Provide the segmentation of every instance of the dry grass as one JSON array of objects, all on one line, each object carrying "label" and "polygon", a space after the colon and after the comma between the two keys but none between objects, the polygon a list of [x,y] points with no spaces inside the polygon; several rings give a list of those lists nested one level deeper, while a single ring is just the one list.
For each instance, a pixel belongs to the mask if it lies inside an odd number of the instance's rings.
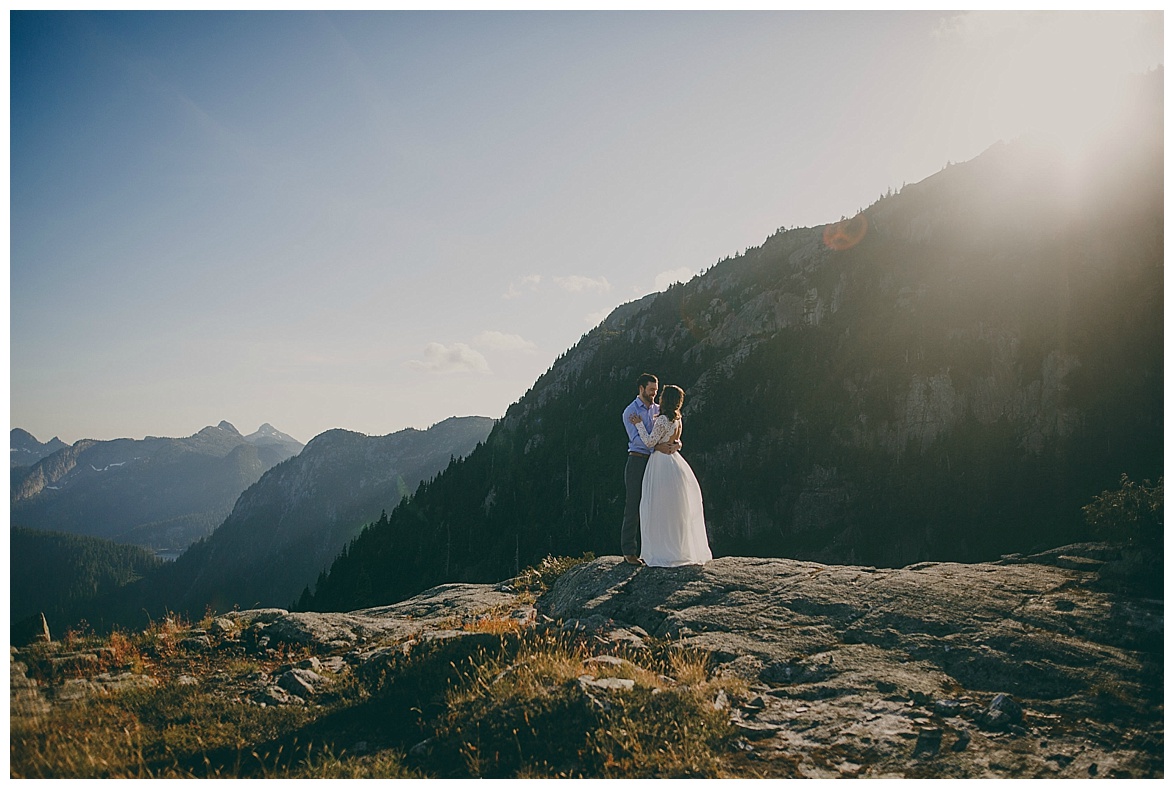
[{"label": "dry grass", "polygon": [[461,624],[460,629],[470,632],[485,633],[496,635],[518,634],[526,627],[523,623],[508,616],[489,616]]},{"label": "dry grass", "polygon": [[[507,657],[482,660],[471,666],[446,697],[446,709],[435,725],[437,760],[452,764],[446,775],[485,777],[722,777],[722,757],[731,733],[727,714],[715,709],[714,702],[720,691],[739,696],[747,691],[740,680],[710,677],[706,655],[666,649],[667,655],[632,653],[620,664],[588,662],[591,655],[584,643],[557,637],[538,637],[524,640],[517,652]],[[579,682],[585,674],[598,679],[615,678],[633,681],[631,689],[605,690]]]},{"label": "dry grass", "polygon": [[[284,747],[279,741],[293,735],[316,718],[361,696],[352,676],[336,679],[321,690],[324,706],[259,707],[242,700],[251,693],[239,679],[307,656],[307,649],[299,647],[283,648],[261,659],[223,652],[188,654],[176,646],[186,634],[183,623],[171,618],[133,636],[117,631],[104,640],[76,632],[68,644],[38,644],[27,648],[20,658],[29,666],[29,675],[49,685],[114,669],[153,677],[156,687],[105,690],[69,705],[55,703],[46,715],[12,716],[10,734],[10,771],[13,778],[139,778],[220,776],[343,777],[353,773],[326,749],[313,750],[312,744]],[[96,650],[100,660],[65,672],[54,670],[52,660],[68,648]],[[390,757],[375,760],[354,774],[378,775],[391,764]],[[238,679],[237,689],[207,690],[203,682],[212,676],[229,684]],[[196,686],[181,686],[175,681],[182,673],[201,679]]]},{"label": "dry grass", "polygon": [[[502,635],[499,648],[474,648],[460,639],[405,655],[376,683],[353,674],[335,680],[324,706],[259,707],[210,690],[204,683],[187,687],[165,679],[155,688],[120,691],[29,718],[13,717],[10,742],[12,778],[310,777],[720,777],[730,774],[728,716],[713,705],[720,690],[735,699],[747,691],[738,679],[712,677],[706,655],[662,643],[649,650],[623,652],[621,661],[591,661],[599,642],[570,634],[510,633]],[[240,677],[266,668],[254,659],[235,654],[218,659],[182,655],[168,664],[144,657],[144,663],[163,679],[183,673]],[[631,689],[608,690],[581,684],[582,677],[631,679]],[[423,739],[432,746],[409,763],[405,753]],[[135,639],[119,634],[114,652],[125,652]],[[373,739],[371,752],[356,753],[356,741]],[[160,634],[156,632],[143,648],[157,649]],[[480,626],[491,629],[495,620],[483,619]]]},{"label": "dry grass", "polygon": [[[12,777],[35,778],[143,778],[239,775],[251,759],[250,744],[302,724],[309,713],[301,708],[264,709],[225,701],[208,694],[174,685],[156,689],[125,691],[64,708],[55,708],[50,714],[30,719],[13,718],[10,740]],[[228,751],[236,755],[234,759],[224,759]]]},{"label": "dry grass", "polygon": [[[72,707],[54,709],[50,714],[34,718],[13,718],[10,741],[12,778],[116,778],[251,777],[309,778],[322,777],[404,777],[412,774],[403,765],[400,753],[390,751],[357,758],[327,742],[299,739],[298,733],[318,719],[354,700],[358,694],[330,707],[264,707],[244,704],[198,689],[174,684],[152,689],[131,690],[92,699]],[[344,691],[348,682],[338,683]]]},{"label": "dry grass", "polygon": [[[715,699],[724,691],[733,702],[749,692],[741,679],[714,676],[707,655],[667,641],[650,641],[647,650],[609,644],[587,633],[533,630],[509,615],[522,599],[443,624],[470,633],[466,638],[442,639],[336,678],[311,706],[261,706],[244,702],[256,687],[251,677],[308,656],[306,647],[280,647],[261,656],[248,655],[240,645],[214,643],[211,652],[189,653],[178,645],[190,634],[190,623],[168,616],[137,635],[118,632],[103,640],[81,630],[71,633],[68,646],[74,649],[102,648],[100,665],[86,670],[126,670],[156,678],[156,687],[116,691],[65,706],[55,705],[47,715],[12,718],[10,745],[12,778],[276,777],[281,778],[422,777],[721,777],[741,773],[730,747],[733,736],[727,711],[716,708]],[[58,644],[32,646],[22,655],[31,676],[52,679],[52,658],[62,652]],[[545,561],[526,581],[535,590],[587,558]],[[625,679],[619,688],[592,686],[596,679]],[[198,678],[195,685],[179,685],[182,673]]]}]

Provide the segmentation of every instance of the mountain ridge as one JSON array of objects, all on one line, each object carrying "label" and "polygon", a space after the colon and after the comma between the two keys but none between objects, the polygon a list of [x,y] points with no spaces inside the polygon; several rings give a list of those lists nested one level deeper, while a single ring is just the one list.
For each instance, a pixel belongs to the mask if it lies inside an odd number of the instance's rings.
[{"label": "mountain ridge", "polygon": [[301,450],[302,444],[276,430],[251,441],[226,420],[182,438],[149,437],[139,440],[123,438],[103,441],[84,438],[25,467],[13,469],[10,507],[13,522],[27,527],[101,537],[157,549],[181,549],[210,530],[229,512],[238,495],[270,467]]}]

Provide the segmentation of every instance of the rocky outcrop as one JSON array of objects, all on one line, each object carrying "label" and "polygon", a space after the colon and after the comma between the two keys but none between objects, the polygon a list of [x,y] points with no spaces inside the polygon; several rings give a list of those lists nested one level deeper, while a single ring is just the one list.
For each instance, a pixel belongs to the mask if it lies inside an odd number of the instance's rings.
[{"label": "rocky outcrop", "polygon": [[[321,704],[330,702],[332,681],[354,669],[372,677],[392,657],[406,654],[421,643],[465,637],[493,640],[475,626],[486,619],[506,618],[521,627],[534,624],[534,606],[519,603],[515,594],[488,585],[450,584],[397,604],[347,613],[301,613],[273,608],[230,612],[212,620],[207,628],[184,628],[170,619],[146,641],[153,643],[154,659],[177,654],[218,668],[199,678],[187,673],[160,678],[141,673],[144,666],[129,663],[110,646],[71,650],[64,642],[38,643],[22,649],[12,648],[10,667],[11,705],[14,716],[35,717],[49,713],[53,707],[69,706],[130,689],[155,687],[164,682],[181,686],[198,685],[217,696],[233,702],[265,706]],[[229,659],[253,661],[258,668],[247,673],[225,671],[221,666]],[[295,663],[278,663],[291,651],[318,653]]]},{"label": "rocky outcrop", "polygon": [[434,638],[437,632],[455,631],[466,618],[477,613],[513,605],[516,596],[486,585],[468,584],[448,584],[427,591],[409,600],[396,604],[344,613],[288,612],[278,609],[226,613],[226,618],[239,622],[247,640],[265,645],[282,643],[313,647],[324,652],[344,652],[358,662],[368,657],[364,644],[376,649],[389,643],[401,644],[422,637]]},{"label": "rocky outcrop", "polygon": [[[711,703],[731,720],[730,758],[743,774],[802,777],[1160,777],[1163,773],[1163,602],[1120,592],[1121,549],[1086,543],[984,564],[924,563],[898,569],[828,565],[784,559],[723,557],[701,567],[635,568],[616,557],[602,557],[567,570],[532,606],[505,584],[447,584],[397,604],[343,613],[290,612],[279,608],[227,613],[203,629],[172,633],[181,650],[257,661],[257,671],[171,678],[180,685],[199,683],[218,695],[253,705],[321,705],[330,701],[334,678],[352,672],[357,682],[376,682],[422,644],[459,639],[500,652],[499,634],[552,630],[583,645],[583,670],[575,686],[589,703],[606,709],[614,695],[635,692],[632,678],[617,675],[644,650],[695,650],[708,653],[711,674],[738,676],[747,693],[718,691]],[[26,678],[24,653],[13,655],[13,714],[35,715],[54,705],[151,682],[112,664],[113,656],[96,651],[52,654],[36,663],[43,685]],[[499,671],[498,678],[523,667],[524,659]],[[293,663],[280,663],[291,652],[310,656]]]},{"label": "rocky outcrop", "polygon": [[607,556],[569,570],[539,602],[540,612],[553,618],[587,621],[604,630],[636,626],[651,634],[709,651],[722,670],[744,676],[758,695],[732,713],[761,759],[798,758],[799,773],[813,777],[858,776],[1155,776],[1162,772],[1163,603],[1104,591],[1101,572],[1118,560],[1119,552],[1101,546],[1077,545],[1035,556],[1014,556],[986,564],[923,563],[899,569],[825,565],[791,560],[725,557],[701,567],[636,568]]}]

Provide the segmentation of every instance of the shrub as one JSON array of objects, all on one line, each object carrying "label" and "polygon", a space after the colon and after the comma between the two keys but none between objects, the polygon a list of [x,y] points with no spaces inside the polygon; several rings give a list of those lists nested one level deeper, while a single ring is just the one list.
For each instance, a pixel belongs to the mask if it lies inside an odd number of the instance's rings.
[{"label": "shrub", "polygon": [[1143,547],[1160,547],[1163,541],[1163,482],[1161,478],[1155,487],[1147,479],[1140,485],[1130,480],[1127,474],[1121,474],[1121,489],[1104,491],[1082,508],[1087,522],[1098,538],[1111,542]]},{"label": "shrub", "polygon": [[536,567],[527,568],[509,582],[511,587],[517,592],[529,592],[539,595],[547,591],[560,576],[575,566],[592,561],[596,558],[594,554],[586,551],[581,557],[556,557],[549,555],[542,560]]}]

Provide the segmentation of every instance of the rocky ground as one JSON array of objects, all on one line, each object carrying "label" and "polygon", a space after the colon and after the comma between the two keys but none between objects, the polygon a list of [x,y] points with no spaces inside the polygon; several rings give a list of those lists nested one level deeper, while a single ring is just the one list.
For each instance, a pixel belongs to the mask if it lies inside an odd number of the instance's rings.
[{"label": "rocky ground", "polygon": [[[281,609],[257,609],[230,612],[212,619],[208,627],[178,627],[167,637],[157,637],[148,666],[133,666],[108,645],[73,650],[63,640],[11,650],[11,715],[17,717],[44,714],[54,705],[73,705],[95,696],[133,687],[149,687],[171,682],[181,685],[202,683],[217,694],[242,703],[264,706],[315,703],[327,680],[392,654],[403,654],[422,642],[473,635],[466,627],[482,618],[513,614],[521,624],[533,624],[536,609],[531,605],[517,605],[517,596],[486,585],[453,584],[437,587],[403,603],[347,613],[294,613]],[[252,671],[239,670],[248,662]]]},{"label": "rocky ground", "polygon": [[896,569],[824,565],[776,559],[720,558],[703,567],[636,569],[608,557],[569,571],[540,602],[540,611],[552,617],[638,626],[654,636],[670,635],[711,651],[724,667],[749,679],[756,696],[730,713],[760,761],[785,760],[804,776],[1047,777],[1155,777],[1163,772],[1163,603],[1102,591],[1102,574],[1116,555],[1104,546],[1083,545],[987,564],[927,563]]},{"label": "rocky ground", "polygon": [[[635,568],[608,556],[571,568],[533,605],[507,585],[448,584],[398,604],[342,614],[296,613],[273,609],[234,612],[173,634],[146,667],[109,646],[71,650],[57,643],[12,651],[11,686],[13,721],[128,687],[194,683],[241,704],[277,706],[326,704],[339,677],[364,678],[423,643],[455,639],[494,639],[497,632],[557,630],[578,633],[594,642],[598,656],[585,661],[579,689],[603,705],[608,695],[630,692],[633,681],[610,676],[623,657],[665,640],[710,652],[715,673],[741,677],[746,694],[715,694],[713,705],[728,714],[734,731],[726,761],[730,775],[833,777],[1153,777],[1163,776],[1163,603],[1111,590],[1109,584],[1118,554],[1102,545],[1081,545],[987,564],[928,563],[897,569],[823,565],[783,559],[723,557],[703,567]],[[368,743],[345,743],[355,753]]]}]

